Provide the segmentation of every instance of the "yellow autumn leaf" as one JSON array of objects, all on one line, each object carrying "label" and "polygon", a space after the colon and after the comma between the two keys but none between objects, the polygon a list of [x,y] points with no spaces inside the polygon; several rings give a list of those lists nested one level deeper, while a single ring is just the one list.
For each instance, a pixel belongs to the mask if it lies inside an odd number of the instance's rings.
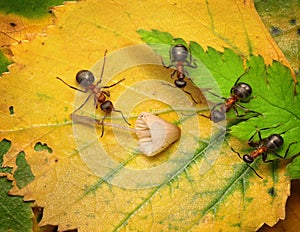
[{"label": "yellow autumn leaf", "polygon": [[37,35],[41,35],[46,36],[47,26],[48,26],[54,23],[54,19],[53,15],[48,15],[44,17],[37,19],[30,19],[23,17],[19,15],[11,14],[6,14],[0,13],[0,51],[3,52],[8,59],[11,60],[13,55],[10,49],[10,45],[21,43],[21,41],[31,41]]},{"label": "yellow autumn leaf", "polygon": [[[199,146],[199,141],[209,139],[214,128],[203,117],[187,116],[180,126],[182,130],[182,138],[158,157],[150,158],[136,153],[135,141],[132,133],[105,127],[104,137],[100,139],[101,129],[73,123],[68,115],[83,102],[87,95],[77,93],[56,79],[57,76],[76,87],[75,74],[82,69],[91,69],[98,79],[101,70],[104,51],[109,51],[104,72],[103,84],[112,84],[124,78],[123,82],[111,88],[111,99],[117,109],[122,111],[132,125],[140,111],[151,111],[168,121],[174,122],[184,117],[173,109],[193,110],[206,105],[200,104],[196,106],[179,90],[161,84],[162,80],[170,83],[170,72],[157,65],[145,65],[127,68],[133,50],[119,50],[142,43],[136,30],[141,29],[149,30],[154,28],[191,41],[196,41],[204,47],[211,46],[221,51],[225,47],[230,48],[243,57],[248,57],[250,53],[262,55],[268,65],[275,59],[288,64],[281,52],[271,38],[256,13],[252,2],[246,1],[195,1],[150,1],[131,3],[127,1],[103,2],[90,0],[85,2],[71,3],[55,8],[56,25],[47,29],[47,37],[40,36],[29,42],[23,42],[12,47],[15,64],[10,67],[10,72],[1,78],[1,91],[3,95],[0,119],[0,137],[12,141],[12,148],[5,157],[4,165],[15,167],[16,154],[23,151],[35,177],[34,181],[20,190],[15,186],[11,193],[24,195],[24,200],[35,200],[35,204],[44,208],[44,214],[40,225],[50,224],[59,226],[59,230],[78,228],[83,231],[141,230],[145,231],[180,230],[202,231],[221,230],[228,231],[255,230],[265,223],[273,225],[284,216],[284,205],[289,192],[289,180],[281,168],[275,182],[267,165],[260,165],[260,170],[264,175],[264,181],[252,175],[250,179],[244,171],[246,167],[236,155],[232,155],[229,145],[243,146],[236,141],[226,141],[217,154],[215,150],[206,152],[206,157],[191,157]],[[50,146],[54,153],[41,152],[37,155],[33,146],[40,141]],[[119,124],[127,125],[115,111],[111,118]],[[200,103],[201,95],[197,89],[189,87]],[[15,114],[10,116],[9,109],[13,105]],[[97,117],[102,118],[103,112],[96,110]],[[148,53],[138,52],[139,59]],[[173,166],[165,166],[171,159]],[[87,107],[94,108],[91,100]],[[237,173],[243,174],[236,179]],[[83,112],[91,112],[84,108]]]},{"label": "yellow autumn leaf", "polygon": [[36,34],[40,34],[45,35],[46,33],[46,27],[54,21],[53,17],[49,16],[45,17],[41,19],[28,19],[24,17],[20,17],[19,15],[9,14],[10,15],[4,14],[0,14],[0,43],[1,47],[10,45],[14,43],[18,43],[24,40],[32,40]]}]

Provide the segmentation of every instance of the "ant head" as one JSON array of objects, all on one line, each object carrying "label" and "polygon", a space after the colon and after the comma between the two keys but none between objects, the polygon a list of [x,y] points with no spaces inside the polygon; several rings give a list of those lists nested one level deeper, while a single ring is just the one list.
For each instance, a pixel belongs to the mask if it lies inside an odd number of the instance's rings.
[{"label": "ant head", "polygon": [[86,87],[90,85],[95,81],[95,78],[91,71],[86,70],[83,70],[79,71],[76,75],[76,80],[82,87]]},{"label": "ant head", "polygon": [[211,120],[215,123],[216,123],[220,122],[225,119],[225,114],[218,110],[213,110],[211,113]]},{"label": "ant head", "polygon": [[270,150],[275,150],[282,146],[284,141],[281,135],[277,134],[273,134],[269,136],[266,141],[266,147]]},{"label": "ant head", "polygon": [[252,91],[252,90],[251,86],[245,83],[239,82],[241,83],[239,83],[232,87],[231,92],[233,94],[238,98],[240,99],[244,99],[251,95]]},{"label": "ant head", "polygon": [[249,154],[245,154],[243,157],[244,162],[248,163],[252,163],[254,160]]},{"label": "ant head", "polygon": [[181,44],[178,44],[172,47],[172,57],[174,61],[182,61],[186,60],[186,59],[188,55],[188,50],[185,46]]},{"label": "ant head", "polygon": [[111,101],[108,100],[104,102],[100,105],[101,110],[103,110],[106,114],[110,114],[111,113],[113,109],[113,105]]},{"label": "ant head", "polygon": [[178,79],[174,81],[175,86],[179,88],[184,88],[186,86],[187,82],[183,79]]}]

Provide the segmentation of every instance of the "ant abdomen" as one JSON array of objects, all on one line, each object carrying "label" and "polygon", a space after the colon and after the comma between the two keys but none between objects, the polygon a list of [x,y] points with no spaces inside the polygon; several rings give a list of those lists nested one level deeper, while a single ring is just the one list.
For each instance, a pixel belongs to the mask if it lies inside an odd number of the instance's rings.
[{"label": "ant abdomen", "polygon": [[80,70],[76,75],[76,80],[82,87],[86,87],[94,83],[95,79],[95,78],[92,72],[88,70]]},{"label": "ant abdomen", "polygon": [[103,110],[106,114],[110,114],[111,113],[113,109],[113,105],[111,101],[108,100],[104,102],[100,105],[101,110]]},{"label": "ant abdomen", "polygon": [[181,44],[179,44],[175,45],[172,49],[172,55],[173,61],[185,61],[187,59],[188,55],[188,50],[185,46]]},{"label": "ant abdomen", "polygon": [[284,141],[281,135],[277,134],[273,134],[269,136],[266,141],[266,147],[270,150],[275,150],[281,147],[282,146]]},{"label": "ant abdomen", "polygon": [[241,82],[237,84],[231,89],[231,93],[233,94],[240,99],[244,99],[248,97],[252,94],[252,90],[251,86],[246,83]]},{"label": "ant abdomen", "polygon": [[211,116],[211,120],[215,123],[221,122],[221,121],[225,119],[225,114],[218,110],[214,110],[213,112],[212,110]]}]

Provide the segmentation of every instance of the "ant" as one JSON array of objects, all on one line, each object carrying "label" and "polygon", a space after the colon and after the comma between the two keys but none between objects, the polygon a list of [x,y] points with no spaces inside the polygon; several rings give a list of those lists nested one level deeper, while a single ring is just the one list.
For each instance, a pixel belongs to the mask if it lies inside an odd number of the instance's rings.
[{"label": "ant", "polygon": [[189,75],[187,71],[184,68],[184,66],[193,68],[197,68],[197,63],[196,65],[195,60],[192,60],[191,52],[190,55],[189,61],[187,60],[188,54],[189,53],[187,47],[181,44],[177,44],[177,45],[171,47],[170,51],[169,52],[169,57],[171,61],[170,65],[166,66],[162,59],[161,58],[162,64],[165,68],[175,67],[176,68],[172,74],[171,75],[172,80],[176,74],[177,79],[174,82],[174,83],[176,87],[181,89],[191,97],[193,101],[197,104],[197,102],[193,97],[191,93],[183,89],[187,84],[185,77]]},{"label": "ant", "polygon": [[[261,135],[261,131],[264,130],[271,129],[269,128],[264,128],[260,129],[256,128],[256,132],[252,135],[248,141],[248,145],[255,148],[255,150],[254,150],[248,154],[243,155],[243,157],[236,151],[232,148],[230,149],[234,152],[245,162],[249,164],[253,163],[256,158],[261,155],[262,155],[262,159],[264,163],[272,162],[275,160],[267,160],[267,153],[271,153],[282,159],[285,159],[289,151],[291,145],[296,143],[298,142],[291,142],[288,147],[286,151],[284,157],[275,152],[283,145],[284,141],[282,136],[280,135],[286,133],[284,132],[280,134],[272,134],[266,138],[262,139]],[[258,142],[254,142],[253,139],[256,134],[258,134],[259,140]],[[258,175],[256,171],[250,166],[249,166],[256,174],[258,177],[262,178],[262,177]]]},{"label": "ant", "polygon": [[102,132],[101,137],[103,136],[104,132],[104,126],[103,122],[107,115],[111,114],[112,111],[117,112],[119,112],[124,120],[128,125],[131,125],[125,118],[122,112],[123,111],[117,110],[115,109],[112,102],[110,100],[106,100],[106,97],[110,97],[110,93],[109,91],[105,91],[102,89],[107,89],[112,87],[116,85],[125,80],[126,79],[122,79],[116,83],[108,86],[99,86],[102,80],[106,58],[106,57],[107,49],[104,54],[104,57],[102,69],[99,81],[98,81],[94,85],[95,79],[95,78],[92,72],[87,70],[80,70],[76,75],[76,80],[79,84],[81,86],[85,88],[84,90],[71,86],[59,77],[55,77],[71,88],[84,93],[91,92],[84,102],[70,115],[72,115],[79,110],[85,105],[92,95],[94,95],[94,104],[97,109],[100,105],[101,110],[105,112],[105,114],[101,121],[102,127]]},{"label": "ant", "polygon": [[[226,115],[226,114],[230,109],[234,110],[237,117],[241,117],[245,114],[239,115],[237,108],[238,107],[244,110],[248,113],[249,112],[255,113],[259,115],[261,115],[261,114],[255,111],[250,110],[243,106],[238,103],[238,102],[247,103],[249,102],[251,98],[247,99],[252,93],[252,89],[250,85],[246,83],[238,81],[247,73],[249,69],[247,69],[242,75],[238,77],[230,91],[230,97],[228,98],[222,97],[210,91],[208,92],[215,96],[224,100],[226,102],[219,103],[213,106],[213,107],[209,116],[208,116],[201,114],[200,115],[204,117],[208,118],[215,123],[217,123],[225,119]],[[215,108],[219,107],[219,109]]]}]

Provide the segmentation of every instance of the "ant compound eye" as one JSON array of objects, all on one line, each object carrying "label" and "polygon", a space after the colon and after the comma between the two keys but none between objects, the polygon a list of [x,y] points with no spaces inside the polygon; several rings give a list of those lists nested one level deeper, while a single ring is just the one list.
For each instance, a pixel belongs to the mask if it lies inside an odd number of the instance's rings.
[{"label": "ant compound eye", "polygon": [[86,87],[90,85],[95,81],[95,78],[91,71],[86,70],[83,70],[79,71],[76,75],[76,80],[82,87]]},{"label": "ant compound eye", "polygon": [[243,156],[243,160],[247,163],[251,163],[255,160],[249,155],[247,154]]},{"label": "ant compound eye", "polygon": [[111,113],[113,109],[113,105],[111,101],[108,100],[106,101],[100,105],[101,111],[102,109],[105,113],[109,114]]},{"label": "ant compound eye", "polygon": [[179,88],[184,88],[186,86],[187,82],[184,80],[180,80],[178,79],[174,81],[175,86]]},{"label": "ant compound eye", "polygon": [[223,113],[218,110],[213,110],[211,113],[211,120],[215,123],[221,122],[221,121],[225,119],[225,114]]},{"label": "ant compound eye", "polygon": [[245,83],[239,83],[233,87],[231,91],[231,92],[239,98],[242,99],[246,98],[251,95],[252,91],[252,90],[251,86]]},{"label": "ant compound eye", "polygon": [[267,139],[266,143],[266,147],[270,150],[275,150],[282,146],[284,141],[281,135],[277,134],[274,134],[270,135]]},{"label": "ant compound eye", "polygon": [[181,44],[179,44],[175,45],[172,49],[172,56],[175,62],[176,61],[182,61],[186,60],[186,59],[188,55],[188,50],[185,46]]}]

